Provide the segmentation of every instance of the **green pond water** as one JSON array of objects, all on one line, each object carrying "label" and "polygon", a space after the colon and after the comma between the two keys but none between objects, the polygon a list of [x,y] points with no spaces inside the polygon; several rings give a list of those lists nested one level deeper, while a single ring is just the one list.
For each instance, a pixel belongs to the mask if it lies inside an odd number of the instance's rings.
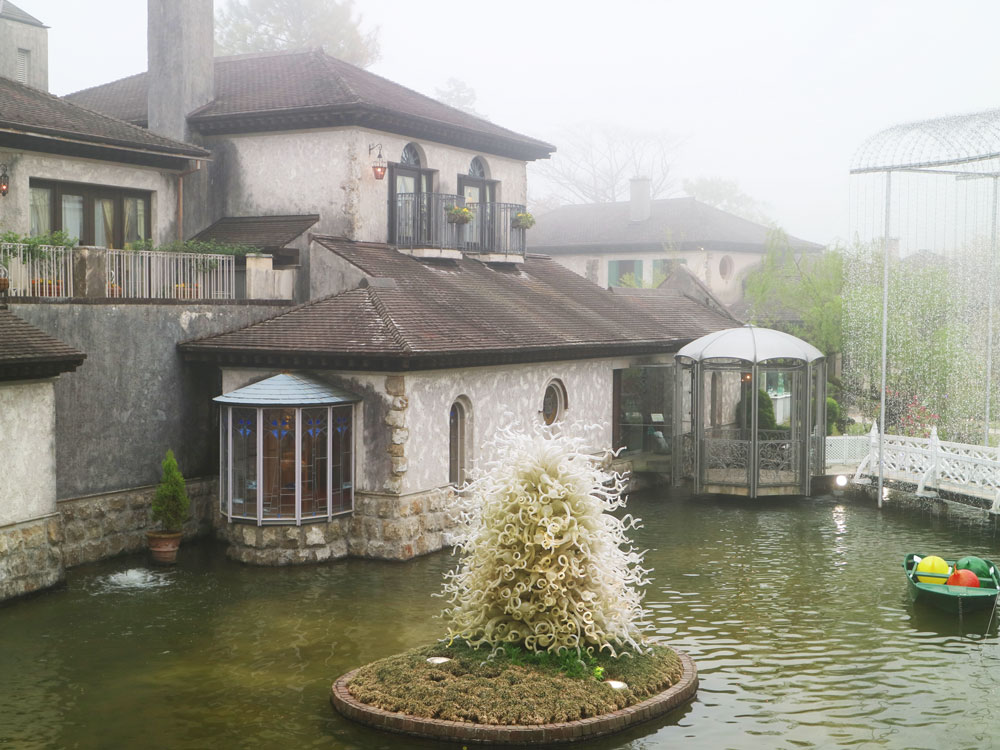
[{"label": "green pond water", "polygon": [[[632,496],[628,510],[644,519],[645,527],[634,535],[655,574],[646,596],[656,638],[689,652],[698,665],[702,685],[694,702],[658,720],[613,737],[573,745],[589,749],[882,747],[893,748],[989,748],[1000,742],[1000,640],[991,613],[951,618],[909,603],[900,564],[905,551],[1000,558],[1000,540],[992,521],[887,511],[833,496],[752,501],[658,493]],[[403,564],[354,560],[307,568],[259,569],[229,562],[218,544],[208,541],[182,547],[180,565],[170,570],[152,568],[141,554],[72,569],[65,587],[0,607],[0,748],[328,748],[439,748],[441,744],[383,734],[342,719],[327,702],[332,679],[356,666],[433,640],[441,634],[440,599],[432,597],[455,560],[447,551]]]}]

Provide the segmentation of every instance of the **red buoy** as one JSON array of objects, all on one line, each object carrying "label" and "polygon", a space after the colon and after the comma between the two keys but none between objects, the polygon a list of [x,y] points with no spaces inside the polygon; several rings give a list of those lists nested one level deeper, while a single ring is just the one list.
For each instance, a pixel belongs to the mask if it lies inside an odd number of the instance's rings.
[{"label": "red buoy", "polygon": [[946,584],[950,585],[972,587],[980,587],[979,577],[973,571],[965,569],[958,569],[948,577]]}]

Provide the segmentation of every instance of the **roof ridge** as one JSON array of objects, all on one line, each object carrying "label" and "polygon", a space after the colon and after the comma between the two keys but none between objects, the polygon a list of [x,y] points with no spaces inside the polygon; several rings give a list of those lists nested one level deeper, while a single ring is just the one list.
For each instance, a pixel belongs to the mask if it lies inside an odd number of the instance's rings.
[{"label": "roof ridge", "polygon": [[[129,130],[133,130],[147,137],[152,137],[161,141],[166,145],[204,151],[207,156],[211,153],[197,145],[172,139],[113,116],[75,103],[74,102],[41,89],[37,89],[5,76],[0,76],[1,78],[45,97],[59,104],[74,108],[88,114],[126,126]],[[71,133],[82,136],[88,135],[77,130],[67,130],[63,132]]]},{"label": "roof ridge", "polygon": [[367,295],[379,317],[386,326],[392,339],[404,353],[412,353],[413,349],[393,319],[391,314],[384,302],[379,295],[375,287],[369,285],[365,289]]},{"label": "roof ridge", "polygon": [[[322,65],[331,75],[334,79],[353,99],[355,103],[359,103],[366,102],[341,74],[332,63],[337,63],[350,66],[356,68],[360,71],[367,72],[359,67],[328,54],[321,47],[312,50],[313,56],[318,56]],[[323,81],[325,87],[330,88],[331,83],[328,79]]]}]

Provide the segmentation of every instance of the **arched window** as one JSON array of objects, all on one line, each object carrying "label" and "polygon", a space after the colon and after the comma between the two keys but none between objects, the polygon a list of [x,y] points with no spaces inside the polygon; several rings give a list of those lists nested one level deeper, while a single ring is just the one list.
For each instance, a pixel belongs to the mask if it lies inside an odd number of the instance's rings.
[{"label": "arched window", "polygon": [[409,143],[403,149],[399,164],[418,168],[422,166],[419,152],[413,143]]},{"label": "arched window", "polygon": [[469,167],[468,176],[483,179],[487,177],[485,165],[481,159],[478,156],[473,158]]},{"label": "arched window", "polygon": [[403,148],[399,161],[390,163],[389,168],[389,188],[390,192],[388,237],[390,243],[408,247],[421,246],[430,239],[432,232],[430,216],[430,203],[433,186],[433,171],[424,168],[420,151],[416,144],[409,143]]},{"label": "arched window", "polygon": [[549,382],[544,392],[541,413],[543,421],[546,425],[551,425],[560,420],[563,416],[567,407],[567,399],[565,387],[560,380],[556,379]]},{"label": "arched window", "polygon": [[468,473],[468,457],[469,443],[468,434],[469,422],[468,418],[469,410],[461,397],[451,405],[449,417],[449,482],[455,486],[461,486],[467,481]]}]

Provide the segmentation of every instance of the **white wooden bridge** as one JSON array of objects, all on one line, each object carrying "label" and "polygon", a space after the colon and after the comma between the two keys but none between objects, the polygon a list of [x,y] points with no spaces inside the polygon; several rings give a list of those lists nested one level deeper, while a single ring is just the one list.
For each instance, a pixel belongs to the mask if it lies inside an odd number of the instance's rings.
[{"label": "white wooden bridge", "polygon": [[[897,481],[915,485],[917,496],[934,497],[939,491],[988,500],[991,513],[1000,513],[1000,448],[942,441],[938,437],[936,428],[932,428],[930,438],[919,438],[885,434],[882,448],[883,476],[886,480]],[[857,484],[869,484],[877,480],[879,472],[879,436],[877,425],[873,426],[867,438],[868,448],[852,479]]]}]

